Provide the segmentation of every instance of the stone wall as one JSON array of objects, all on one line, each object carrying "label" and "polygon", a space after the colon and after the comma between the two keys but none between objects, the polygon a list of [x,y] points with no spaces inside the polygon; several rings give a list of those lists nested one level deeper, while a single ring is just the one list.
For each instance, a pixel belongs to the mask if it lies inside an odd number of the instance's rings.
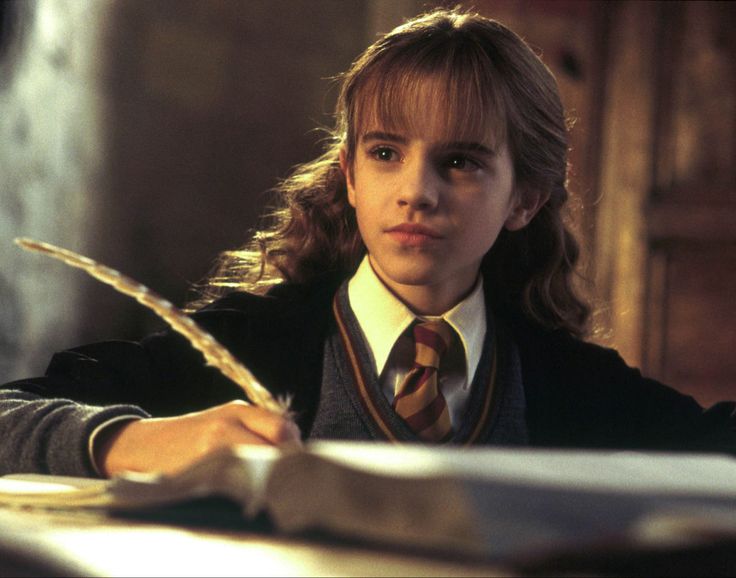
[{"label": "stone wall", "polygon": [[0,381],[38,369],[39,355],[78,336],[81,318],[74,314],[80,307],[80,285],[76,274],[38,257],[21,252],[11,243],[15,236],[30,236],[85,250],[90,250],[91,227],[86,226],[105,202],[104,197],[89,195],[100,176],[103,149],[101,94],[99,87],[99,34],[103,27],[107,5],[94,0],[78,0],[72,3],[59,0],[40,0],[4,7],[7,35],[5,39],[0,94]]}]

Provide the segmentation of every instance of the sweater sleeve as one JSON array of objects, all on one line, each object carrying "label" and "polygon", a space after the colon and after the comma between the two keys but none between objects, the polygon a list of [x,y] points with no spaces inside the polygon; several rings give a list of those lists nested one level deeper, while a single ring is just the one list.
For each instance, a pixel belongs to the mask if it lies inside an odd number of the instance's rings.
[{"label": "sweater sleeve", "polygon": [[[48,399],[21,389],[0,389],[0,434],[4,442],[0,445],[0,474],[17,473],[37,473],[89,477],[98,475],[90,459],[88,446],[90,435],[99,425],[116,417],[125,415],[147,417],[147,413],[140,408],[132,405],[117,405],[102,407],[83,404],[62,398]],[[22,388],[22,382],[16,385]]]}]

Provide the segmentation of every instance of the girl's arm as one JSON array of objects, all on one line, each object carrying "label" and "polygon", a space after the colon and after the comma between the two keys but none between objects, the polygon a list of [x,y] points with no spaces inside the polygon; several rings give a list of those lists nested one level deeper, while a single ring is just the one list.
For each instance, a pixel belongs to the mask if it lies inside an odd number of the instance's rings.
[{"label": "girl's arm", "polygon": [[[278,443],[299,438],[296,427],[285,420],[244,404],[242,390],[213,368],[206,366],[201,355],[177,334],[168,331],[145,338],[140,343],[116,341],[94,344],[62,352],[54,356],[44,377],[15,382],[0,389],[0,433],[4,438],[0,455],[1,473],[32,472],[84,476],[96,475],[95,462],[100,473],[114,473],[122,469],[171,471],[196,459],[208,450],[232,443]],[[222,309],[215,308],[196,314],[197,320],[257,372],[263,383],[292,384],[292,375],[304,374],[297,364],[278,363],[270,352],[284,350],[284,340],[272,337],[262,328],[275,326],[238,310],[231,303]],[[104,428],[96,437],[93,452],[89,447],[92,433],[103,424],[122,416],[144,418],[139,421],[116,422]],[[271,368],[290,370],[287,376],[276,376]]]}]

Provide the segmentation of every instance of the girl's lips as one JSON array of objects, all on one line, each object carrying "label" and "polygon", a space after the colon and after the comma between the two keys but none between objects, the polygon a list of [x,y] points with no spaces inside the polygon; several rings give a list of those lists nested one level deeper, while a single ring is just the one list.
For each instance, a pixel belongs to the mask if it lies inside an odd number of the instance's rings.
[{"label": "girl's lips", "polygon": [[422,225],[412,224],[403,224],[387,229],[386,232],[391,238],[400,244],[406,246],[419,247],[431,244],[443,238],[441,234],[430,228]]}]

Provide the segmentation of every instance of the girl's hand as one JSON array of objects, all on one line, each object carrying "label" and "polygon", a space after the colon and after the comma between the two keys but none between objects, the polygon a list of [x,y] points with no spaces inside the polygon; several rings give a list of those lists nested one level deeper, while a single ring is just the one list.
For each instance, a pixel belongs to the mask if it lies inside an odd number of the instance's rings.
[{"label": "girl's hand", "polygon": [[263,409],[238,400],[202,411],[170,418],[156,418],[136,420],[112,426],[101,433],[95,443],[94,458],[101,474],[108,477],[124,471],[175,473],[215,450],[239,444],[277,445],[289,442],[301,443],[299,430],[294,422]]}]

